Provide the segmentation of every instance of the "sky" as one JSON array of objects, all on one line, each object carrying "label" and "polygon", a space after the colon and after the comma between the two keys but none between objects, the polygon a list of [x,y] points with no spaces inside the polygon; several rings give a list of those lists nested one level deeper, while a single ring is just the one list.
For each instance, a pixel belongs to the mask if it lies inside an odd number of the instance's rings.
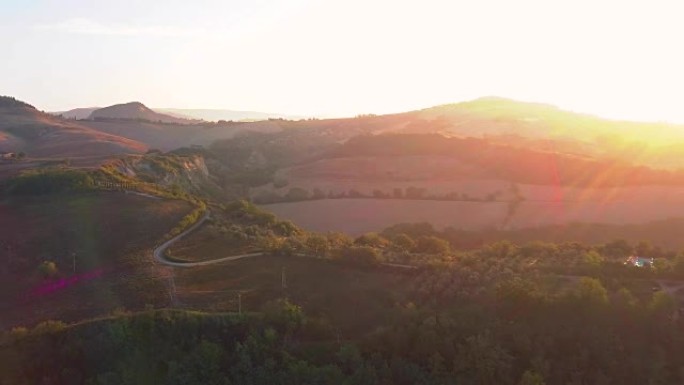
[{"label": "sky", "polygon": [[496,96],[553,104],[566,109],[619,119],[684,122],[684,64],[682,8],[678,1],[586,0],[448,0],[200,0],[186,1],[114,0],[0,0],[0,94],[11,95],[48,111],[140,101],[151,107],[208,108],[258,111],[313,116],[351,116],[359,114],[400,112],[489,96]]}]

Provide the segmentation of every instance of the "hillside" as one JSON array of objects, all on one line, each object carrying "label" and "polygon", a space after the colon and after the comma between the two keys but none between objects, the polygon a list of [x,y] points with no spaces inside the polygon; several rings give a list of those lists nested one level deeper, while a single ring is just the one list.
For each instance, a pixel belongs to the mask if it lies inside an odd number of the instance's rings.
[{"label": "hillside", "polygon": [[[0,328],[57,318],[75,320],[105,314],[121,306],[142,308],[145,304],[158,302],[163,305],[168,298],[165,294],[163,281],[150,279],[160,273],[147,263],[145,251],[152,247],[192,209],[189,203],[178,200],[157,200],[130,194],[103,192],[97,193],[48,194],[30,197],[26,196],[0,197],[0,258],[3,262],[0,271]],[[43,261],[54,262],[57,271],[46,278],[42,276],[40,267]],[[59,287],[60,279],[72,282],[65,287]],[[74,254],[76,261],[76,275],[74,271]]]},{"label": "hillside", "polygon": [[123,137],[136,141],[144,143],[150,148],[169,151],[183,147],[187,147],[195,145],[207,146],[217,141],[233,138],[238,133],[247,131],[260,132],[273,132],[281,130],[279,126],[269,121],[262,122],[258,124],[238,123],[217,123],[205,122],[184,125],[169,123],[129,120],[86,120],[78,123],[100,132]]},{"label": "hillside", "polygon": [[[659,168],[675,169],[684,166],[684,147],[673,144],[684,141],[684,126],[661,123],[622,122],[562,110],[549,105],[521,102],[500,98],[483,98],[472,101],[389,115],[366,115],[341,119],[317,119],[294,121],[272,121],[283,130],[296,129],[314,136],[342,141],[358,135],[388,133],[439,133],[449,136],[485,139],[489,142],[524,148],[543,148],[549,151],[579,156],[621,161]],[[261,121],[249,124],[259,126]]]},{"label": "hillside", "polygon": [[95,120],[132,120],[167,123],[182,124],[190,124],[194,122],[184,119],[156,112],[139,102],[131,102],[127,103],[114,105],[92,111],[88,119]]},{"label": "hillside", "polygon": [[559,151],[631,161],[650,166],[672,168],[684,167],[681,156],[684,152],[679,148],[672,147],[672,143],[684,141],[684,125],[653,122],[636,122],[612,120],[563,110],[547,104],[521,102],[503,98],[489,97],[461,103],[444,105],[413,112],[410,115],[441,127],[449,132],[462,136],[487,137],[509,143],[518,142],[522,147],[542,143]]},{"label": "hillside", "polygon": [[78,123],[61,119],[57,117],[41,112],[31,106],[8,97],[0,97],[0,152],[24,152],[30,157],[58,158],[71,157],[106,156],[118,154],[145,152],[148,148],[145,144],[126,138],[97,131]]},{"label": "hillside", "polygon": [[66,111],[50,112],[50,114],[54,115],[61,116],[66,119],[81,120],[88,119],[93,112],[101,108],[102,107],[86,107],[84,108],[77,108]]}]

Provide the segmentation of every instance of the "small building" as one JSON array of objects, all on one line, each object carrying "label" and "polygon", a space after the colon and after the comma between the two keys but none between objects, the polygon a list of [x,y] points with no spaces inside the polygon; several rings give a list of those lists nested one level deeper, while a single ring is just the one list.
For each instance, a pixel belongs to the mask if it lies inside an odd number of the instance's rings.
[{"label": "small building", "polygon": [[654,265],[654,259],[652,258],[647,258],[636,256],[630,256],[623,264],[638,267],[653,267]]},{"label": "small building", "polygon": [[17,157],[15,153],[11,152],[0,152],[0,159],[5,160],[11,160],[16,158]]}]

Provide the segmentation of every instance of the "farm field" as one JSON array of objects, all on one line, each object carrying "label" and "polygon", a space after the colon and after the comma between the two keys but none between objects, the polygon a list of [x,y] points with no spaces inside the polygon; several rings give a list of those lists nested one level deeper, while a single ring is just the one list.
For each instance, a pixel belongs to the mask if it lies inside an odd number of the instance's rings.
[{"label": "farm field", "polygon": [[[242,291],[242,310],[249,312],[260,311],[269,302],[285,296],[302,307],[308,315],[325,315],[338,325],[346,325],[348,331],[368,332],[367,327],[376,326],[392,314],[387,310],[400,300],[412,276],[393,271],[356,269],[325,260],[299,257],[259,256],[208,266],[175,270],[175,283],[179,305],[184,307],[222,311],[238,311],[237,294]],[[283,270],[286,275],[286,291],[281,288]]]},{"label": "farm field", "polygon": [[[615,224],[636,224],[684,216],[684,189],[672,188],[640,188],[599,191],[574,192],[581,199],[571,200],[561,192],[559,201],[523,201],[509,212],[509,202],[476,202],[380,199],[333,199],[271,204],[260,206],[284,219],[288,219],[308,230],[323,231],[341,231],[356,235],[371,231],[378,231],[395,224],[409,222],[428,222],[437,228],[452,227],[465,230],[476,230],[488,228],[514,229],[581,222]],[[546,187],[548,196],[552,194],[554,187]]]}]

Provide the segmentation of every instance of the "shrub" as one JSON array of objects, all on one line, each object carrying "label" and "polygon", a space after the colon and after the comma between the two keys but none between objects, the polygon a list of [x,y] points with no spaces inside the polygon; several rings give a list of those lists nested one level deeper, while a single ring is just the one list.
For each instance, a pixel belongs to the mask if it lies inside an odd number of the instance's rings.
[{"label": "shrub", "polygon": [[45,278],[53,277],[54,276],[58,273],[58,269],[55,263],[51,261],[44,261],[38,266],[38,270],[41,275]]},{"label": "shrub", "polygon": [[32,331],[33,334],[38,334],[55,333],[63,330],[66,328],[66,324],[64,322],[60,321],[49,320],[39,323]]},{"label": "shrub", "polygon": [[16,195],[38,195],[90,190],[94,188],[94,182],[91,176],[86,172],[74,170],[44,170],[28,172],[9,180],[7,184],[7,190],[9,194]]},{"label": "shrub", "polygon": [[416,251],[420,253],[431,254],[445,254],[449,253],[450,249],[449,243],[445,240],[434,236],[423,236],[418,239],[416,245]]},{"label": "shrub", "polygon": [[341,254],[341,260],[358,266],[371,266],[378,265],[381,261],[381,256],[380,252],[376,249],[372,247],[366,246],[353,246],[342,250]]}]

